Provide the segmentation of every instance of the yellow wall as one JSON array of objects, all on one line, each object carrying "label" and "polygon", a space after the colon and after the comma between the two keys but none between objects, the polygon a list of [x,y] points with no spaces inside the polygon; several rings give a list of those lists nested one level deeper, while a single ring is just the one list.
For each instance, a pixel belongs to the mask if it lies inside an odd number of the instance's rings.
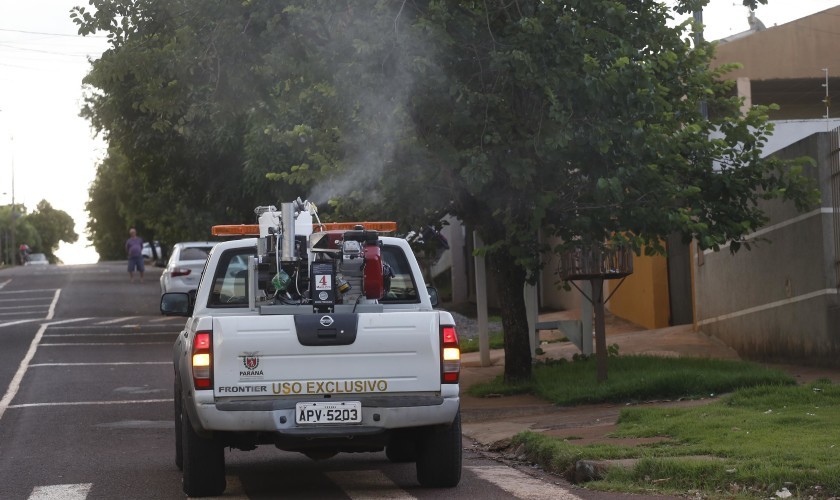
[{"label": "yellow wall", "polygon": [[[633,267],[635,272],[628,276],[607,303],[607,308],[614,314],[622,318],[649,329],[663,328],[669,326],[670,314],[670,309],[668,287],[667,262],[665,257],[634,256]],[[611,290],[615,290],[621,280],[610,280],[605,282],[605,297],[609,297]]]}]

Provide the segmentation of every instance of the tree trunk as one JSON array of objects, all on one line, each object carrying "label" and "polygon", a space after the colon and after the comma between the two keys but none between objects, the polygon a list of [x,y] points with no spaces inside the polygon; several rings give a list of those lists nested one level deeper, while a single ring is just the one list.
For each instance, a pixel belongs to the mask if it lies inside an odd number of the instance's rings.
[{"label": "tree trunk", "polygon": [[531,360],[530,338],[523,293],[526,275],[525,270],[515,264],[514,260],[504,249],[493,253],[490,259],[490,266],[493,271],[498,303],[501,311],[505,352],[504,381],[513,382],[530,379],[532,371]]}]

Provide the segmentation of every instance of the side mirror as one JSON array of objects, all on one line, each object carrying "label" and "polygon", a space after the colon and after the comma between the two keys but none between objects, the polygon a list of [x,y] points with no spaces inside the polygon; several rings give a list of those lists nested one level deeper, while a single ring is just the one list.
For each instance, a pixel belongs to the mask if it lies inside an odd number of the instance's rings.
[{"label": "side mirror", "polygon": [[191,313],[191,301],[188,293],[172,292],[170,293],[166,293],[161,296],[160,307],[161,314],[168,316],[189,316]]},{"label": "side mirror", "polygon": [[439,297],[437,289],[434,287],[428,286],[427,289],[432,307],[437,307],[439,304]]}]

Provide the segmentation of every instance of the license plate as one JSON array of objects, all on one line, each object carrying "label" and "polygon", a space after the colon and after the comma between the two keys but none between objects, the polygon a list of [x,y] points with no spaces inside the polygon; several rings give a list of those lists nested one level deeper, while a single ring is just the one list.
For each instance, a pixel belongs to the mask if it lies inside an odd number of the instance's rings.
[{"label": "license plate", "polygon": [[357,401],[347,401],[343,402],[332,402],[328,403],[322,402],[300,403],[296,403],[296,422],[299,424],[336,424],[361,423],[361,403]]}]

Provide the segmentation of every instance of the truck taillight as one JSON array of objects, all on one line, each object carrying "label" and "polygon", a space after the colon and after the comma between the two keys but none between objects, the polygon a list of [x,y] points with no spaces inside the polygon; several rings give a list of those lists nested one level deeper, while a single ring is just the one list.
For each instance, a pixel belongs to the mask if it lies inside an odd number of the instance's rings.
[{"label": "truck taillight", "polygon": [[441,382],[453,384],[459,382],[460,368],[460,348],[457,334],[454,326],[443,326],[441,329],[441,355],[442,359],[441,372]]},{"label": "truck taillight", "polygon": [[192,348],[192,369],[194,385],[195,389],[209,389],[213,386],[211,377],[212,371],[212,333],[209,331],[201,331],[196,333]]},{"label": "truck taillight", "polygon": [[175,267],[171,273],[171,277],[186,276],[190,274],[191,274],[191,269],[187,268],[185,268]]}]

